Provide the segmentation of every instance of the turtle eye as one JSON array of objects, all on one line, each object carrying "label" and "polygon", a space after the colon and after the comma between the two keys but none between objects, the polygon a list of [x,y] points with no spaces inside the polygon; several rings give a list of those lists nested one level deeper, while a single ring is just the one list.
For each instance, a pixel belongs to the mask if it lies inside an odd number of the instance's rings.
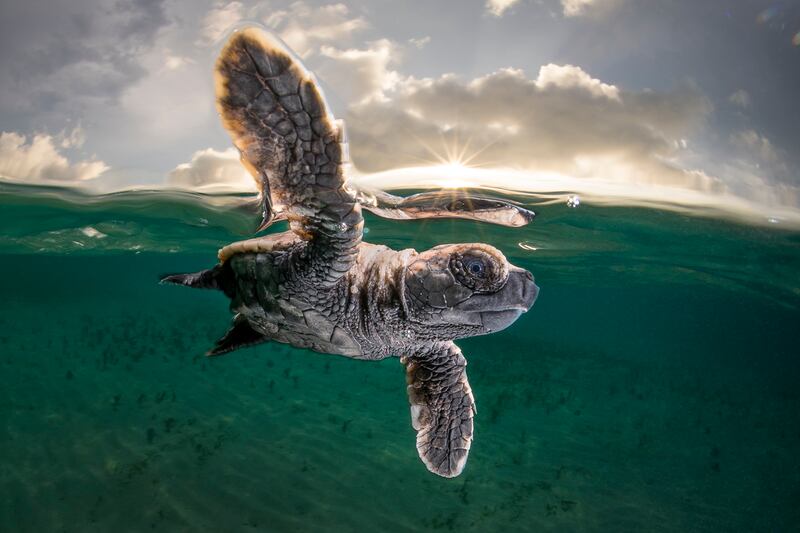
[{"label": "turtle eye", "polygon": [[466,270],[473,276],[477,278],[484,278],[486,271],[486,267],[485,263],[481,260],[477,258],[470,258],[463,262]]},{"label": "turtle eye", "polygon": [[451,258],[450,268],[458,282],[468,288],[478,292],[490,292],[499,289],[505,282],[507,275],[507,270],[490,255],[479,250],[456,255]]}]

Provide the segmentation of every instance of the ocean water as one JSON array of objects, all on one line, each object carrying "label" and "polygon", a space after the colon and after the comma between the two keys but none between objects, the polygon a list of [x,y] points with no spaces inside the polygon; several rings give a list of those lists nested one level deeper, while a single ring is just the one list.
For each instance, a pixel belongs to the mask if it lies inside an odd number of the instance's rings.
[{"label": "ocean water", "polygon": [[521,198],[540,214],[530,227],[515,229],[451,220],[393,222],[366,215],[367,241],[421,250],[440,243],[482,241],[500,247],[512,262],[533,272],[542,291],[535,306],[512,327],[495,335],[461,341],[478,407],[473,445],[465,472],[453,480],[430,475],[416,455],[402,367],[396,359],[369,363],[269,343],[209,360],[202,355],[227,328],[230,315],[223,294],[157,285],[158,274],[210,267],[220,246],[246,237],[255,220],[239,198],[156,192],[121,193],[96,199],[66,190],[1,186],[0,199],[0,531],[797,531],[800,527],[800,355],[797,345],[800,302],[800,232],[774,225],[755,226],[655,209],[586,205],[571,210],[563,203]]}]

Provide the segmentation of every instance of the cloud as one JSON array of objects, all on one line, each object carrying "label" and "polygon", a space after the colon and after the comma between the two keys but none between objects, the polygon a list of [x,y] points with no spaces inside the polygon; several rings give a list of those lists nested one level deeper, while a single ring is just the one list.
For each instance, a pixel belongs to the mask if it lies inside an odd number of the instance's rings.
[{"label": "cloud", "polygon": [[165,71],[171,71],[180,70],[186,67],[195,63],[195,61],[188,57],[176,55],[171,55],[167,49],[166,51],[162,72]]},{"label": "cloud", "polygon": [[[800,206],[796,175],[789,164],[786,152],[777,147],[767,136],[752,129],[745,129],[731,134],[729,140],[734,149],[733,156],[727,161],[728,175],[732,177],[738,176],[738,181],[747,185],[749,190],[745,190],[742,194],[756,194],[760,196],[769,193],[775,195],[775,203],[794,202],[789,205]],[[734,185],[736,180],[731,179]],[[779,194],[774,193],[779,190]]]},{"label": "cloud", "polygon": [[566,17],[572,17],[586,15],[592,11],[605,10],[615,7],[623,0],[560,0],[565,18]]},{"label": "cloud", "polygon": [[380,100],[385,98],[384,94],[394,88],[401,77],[395,70],[389,68],[391,64],[397,61],[401,53],[397,45],[386,39],[367,43],[367,48],[342,50],[331,46],[323,46],[320,51],[321,56],[332,61],[324,61],[317,70],[322,78],[337,89],[337,94],[347,102],[362,103],[375,99]]},{"label": "cloud", "polygon": [[151,46],[155,35],[167,22],[161,0],[77,0],[69,2],[48,2],[44,0],[32,0],[28,2],[5,2],[0,20],[0,62],[5,73],[0,79],[0,116],[22,120],[31,114],[61,117],[78,117],[95,102],[111,103],[132,83],[146,73],[139,64],[139,55]]},{"label": "cloud", "polygon": [[729,102],[738,106],[744,109],[750,108],[751,102],[751,98],[748,92],[742,89],[739,89],[730,95],[728,99]]},{"label": "cloud", "polygon": [[741,131],[731,134],[731,141],[736,147],[749,152],[762,162],[769,164],[774,165],[780,162],[781,158],[770,140],[766,137],[751,129]]},{"label": "cloud", "polygon": [[219,151],[212,148],[208,148],[194,153],[190,161],[179,165],[169,173],[168,181],[170,185],[189,188],[216,186],[245,191],[252,191],[256,188],[253,179],[240,162],[239,153],[235,148],[229,148],[223,151]]},{"label": "cloud", "polygon": [[244,6],[241,2],[236,1],[227,3],[217,3],[209,10],[203,19],[201,25],[201,37],[197,44],[200,45],[209,45],[220,42],[225,36],[230,31],[244,18],[243,10]]},{"label": "cloud", "polygon": [[81,182],[94,179],[110,168],[102,161],[92,160],[82,161],[71,163],[57,149],[56,144],[64,145],[65,140],[69,146],[74,141],[67,137],[60,143],[51,136],[43,134],[36,134],[29,143],[26,137],[15,132],[1,132],[0,137],[0,178],[31,183],[56,182]]},{"label": "cloud", "polygon": [[507,10],[520,0],[486,0],[486,8],[489,13],[497,17],[501,17]]},{"label": "cloud", "polygon": [[[592,12],[604,12],[620,4],[624,0],[560,0],[563,14],[566,17],[573,17],[587,15]],[[502,17],[510,8],[519,3],[519,0],[486,0],[485,7],[490,14],[496,17]]]},{"label": "cloud", "polygon": [[404,78],[381,99],[373,99],[352,107],[348,115],[350,150],[354,164],[361,170],[369,172],[457,160],[484,167],[509,167],[559,173],[575,177],[635,183],[649,183],[714,190],[721,187],[717,180],[700,172],[684,169],[677,163],[686,147],[685,140],[703,121],[710,111],[710,105],[704,96],[691,87],[680,87],[670,92],[628,92],[594,78],[577,66],[552,64],[541,67],[537,77],[530,80],[522,70],[505,69],[469,81],[447,74],[435,79]]},{"label": "cloud", "polygon": [[432,37],[428,36],[418,38],[411,38],[408,42],[412,45],[419,50],[423,49],[426,45],[430,43]]},{"label": "cloud", "polygon": [[796,175],[788,163],[786,152],[777,147],[763,134],[751,129],[747,129],[731,133],[729,140],[732,149],[728,154],[714,158],[709,164],[716,167],[716,172],[725,177],[726,184],[732,193],[769,209],[776,206],[800,207],[800,188],[797,184]]},{"label": "cloud", "polygon": [[78,125],[68,132],[65,130],[59,135],[60,139],[60,146],[63,148],[80,148],[86,142],[86,136],[80,125]]},{"label": "cloud", "polygon": [[[320,56],[330,61],[331,74],[324,77],[338,88],[347,88],[354,97],[346,115],[352,160],[361,172],[373,173],[400,168],[458,162],[485,168],[515,169],[530,177],[547,173],[576,179],[628,185],[666,186],[717,193],[726,189],[718,179],[700,169],[683,167],[680,162],[689,149],[687,139],[701,125],[712,108],[706,98],[691,86],[682,86],[667,92],[627,91],[594,77],[576,65],[544,64],[535,77],[529,77],[520,69],[504,69],[468,81],[452,75],[421,79],[402,76],[392,68],[397,44],[381,39],[362,49],[338,49],[323,45]],[[188,187],[219,185],[251,190],[253,182],[239,162],[237,151],[208,149],[196,152],[189,163],[182,164],[170,173],[170,184]],[[518,184],[520,189],[535,189],[536,183]]]},{"label": "cloud", "polygon": [[199,45],[211,45],[219,42],[245,20],[255,20],[259,21],[281,38],[298,56],[305,58],[318,51],[320,46],[331,43],[343,44],[351,42],[353,34],[367,27],[367,22],[363,17],[351,15],[348,6],[340,3],[314,6],[302,1],[293,2],[285,9],[275,9],[271,4],[261,3],[247,9],[241,1],[219,2],[210,9],[202,20],[201,40],[197,41]]},{"label": "cloud", "polygon": [[298,1],[291,4],[287,10],[270,12],[261,16],[265,24],[276,32],[280,37],[297,54],[303,58],[318,50],[321,45],[332,43],[338,44],[351,42],[353,33],[361,30],[367,27],[367,22],[363,17],[351,15],[347,6],[343,4],[332,4],[313,7],[302,1]]},{"label": "cloud", "polygon": [[141,56],[140,60],[148,74],[127,88],[119,99],[114,120],[125,125],[126,130],[139,139],[137,150],[163,150],[163,147],[187,136],[196,135],[199,130],[216,124],[217,118],[214,109],[214,96],[210,73],[212,66],[205,62],[201,63],[174,53],[170,49],[159,46]]},{"label": "cloud", "polygon": [[597,79],[593,78],[579,67],[571,65],[561,65],[549,64],[540,68],[538,76],[535,83],[539,88],[544,89],[551,87],[555,87],[565,89],[573,89],[584,90],[597,97],[603,97],[614,100],[619,101],[619,92],[618,88],[612,85],[606,84]]},{"label": "cloud", "polygon": [[[215,113],[212,74],[216,54],[213,46],[244,20],[267,22],[280,37],[304,46],[316,58],[320,47],[332,40],[345,49],[352,43],[352,33],[365,26],[366,21],[340,4],[316,7],[298,1],[281,10],[274,9],[277,2],[261,3],[168,0],[142,0],[77,0],[51,8],[58,17],[26,15],[30,27],[47,29],[36,34],[38,42],[26,34],[10,48],[15,54],[11,67],[18,61],[26,77],[16,78],[13,71],[0,78],[0,116],[6,129],[23,132],[35,131],[41,123],[56,131],[81,119],[89,134],[91,149],[116,168],[102,177],[104,182],[122,183],[124,173],[137,182],[155,182],[181,161],[180,156],[206,146],[222,146],[229,140]],[[49,54],[63,53],[66,57],[48,59],[50,66],[33,64],[34,51]],[[82,21],[86,34],[72,35],[74,21]],[[11,14],[26,8],[15,4]],[[38,5],[38,11],[49,11],[47,5]],[[298,28],[310,34],[302,38]],[[43,4],[43,0],[32,0],[33,5]],[[112,8],[119,4],[119,14]],[[3,16],[0,25],[8,23]]]}]

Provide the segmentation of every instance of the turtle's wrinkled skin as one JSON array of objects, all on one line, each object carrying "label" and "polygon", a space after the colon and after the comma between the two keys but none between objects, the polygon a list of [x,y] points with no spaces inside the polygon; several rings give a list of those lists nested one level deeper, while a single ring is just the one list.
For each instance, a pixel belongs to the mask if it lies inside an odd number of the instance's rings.
[{"label": "turtle's wrinkled skin", "polygon": [[215,68],[218,110],[246,165],[260,185],[266,220],[278,211],[289,220],[291,231],[232,244],[219,251],[220,263],[207,271],[166,276],[162,282],[222,290],[231,300],[233,326],[208,354],[217,355],[260,342],[276,341],[321,352],[373,361],[397,355],[405,366],[412,419],[419,455],[430,471],[449,478],[463,471],[473,434],[474,399],[465,372],[466,360],[452,340],[496,332],[507,327],[534,304],[538,290],[530,273],[510,264],[499,250],[486,244],[442,245],[421,253],[410,249],[399,251],[362,242],[363,217],[355,193],[345,185],[344,165],[346,158],[342,125],[333,121],[313,77],[275,40],[257,28],[236,31],[222,52]]}]

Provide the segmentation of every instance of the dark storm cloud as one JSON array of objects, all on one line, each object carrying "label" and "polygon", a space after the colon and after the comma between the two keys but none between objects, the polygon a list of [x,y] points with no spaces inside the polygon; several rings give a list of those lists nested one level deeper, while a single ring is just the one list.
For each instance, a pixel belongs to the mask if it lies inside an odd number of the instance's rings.
[{"label": "dark storm cloud", "polygon": [[162,0],[104,0],[59,2],[33,0],[24,2],[6,1],[2,7],[3,15],[0,19],[0,63],[5,74],[0,79],[0,114],[3,118],[2,128],[26,131],[42,129],[59,120],[78,119],[89,101],[95,100],[114,102],[122,91],[146,73],[139,63],[140,54],[151,45],[158,30],[167,23]]}]

